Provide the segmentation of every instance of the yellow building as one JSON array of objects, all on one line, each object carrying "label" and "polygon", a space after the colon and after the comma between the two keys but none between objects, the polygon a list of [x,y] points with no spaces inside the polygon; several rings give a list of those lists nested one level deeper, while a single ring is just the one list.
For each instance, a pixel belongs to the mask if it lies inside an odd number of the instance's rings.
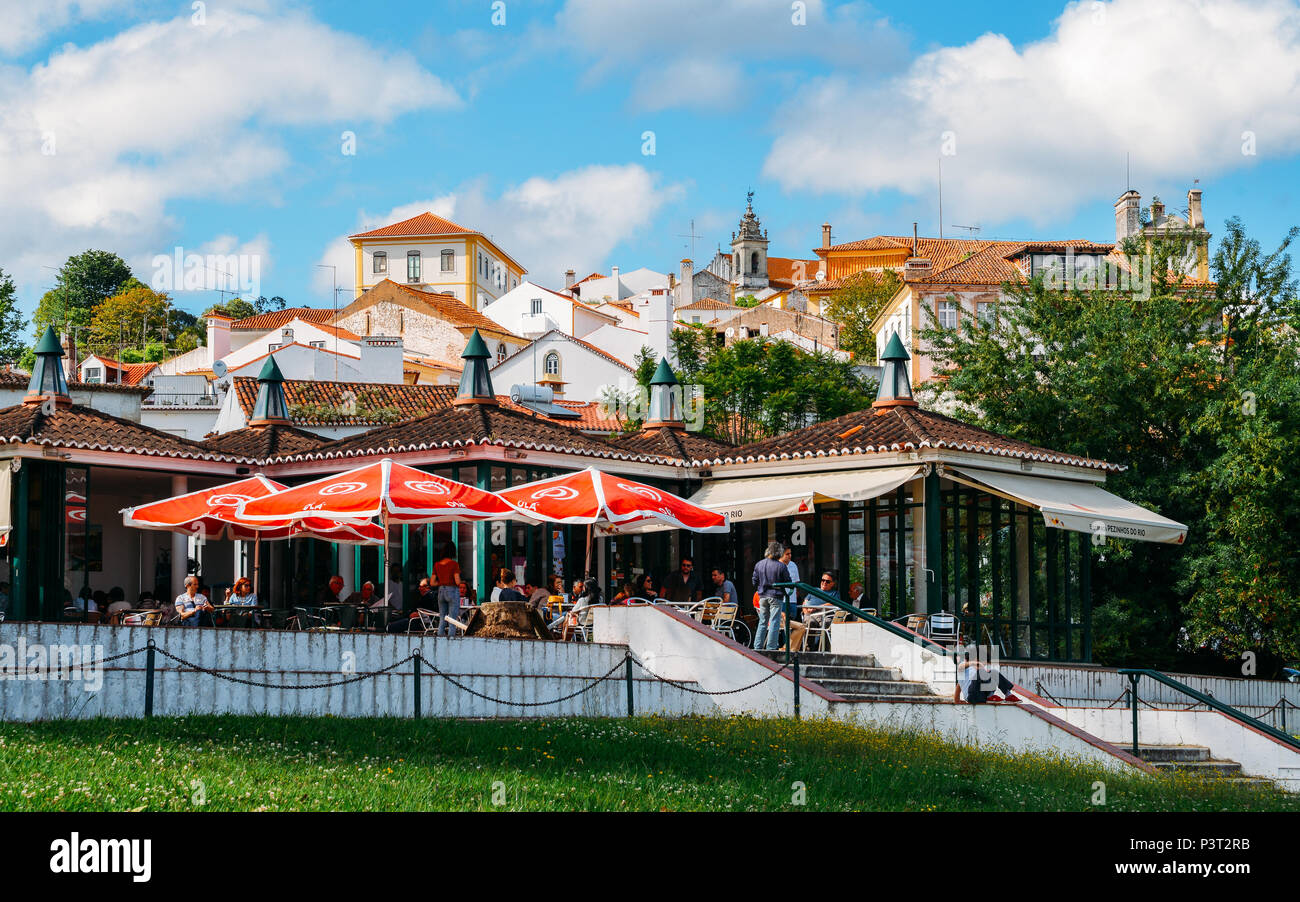
[{"label": "yellow building", "polygon": [[452,295],[477,311],[518,285],[527,271],[485,235],[428,212],[403,221],[349,237],[355,251],[354,298],[387,279],[421,290]]}]

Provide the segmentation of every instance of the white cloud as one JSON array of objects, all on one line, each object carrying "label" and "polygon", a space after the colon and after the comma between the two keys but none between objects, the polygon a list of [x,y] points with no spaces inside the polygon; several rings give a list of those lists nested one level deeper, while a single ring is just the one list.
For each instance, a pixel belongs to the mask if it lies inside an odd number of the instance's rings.
[{"label": "white cloud", "polygon": [[[683,190],[677,185],[661,185],[655,175],[636,163],[618,166],[594,165],[566,172],[553,178],[533,177],[492,197],[480,182],[469,183],[451,194],[407,204],[380,215],[362,213],[352,234],[412,217],[427,210],[485,234],[530,271],[529,277],[544,285],[562,285],[562,272],[569,268],[585,272],[602,267],[615,247],[650,225],[662,206],[679,198]],[[355,256],[345,235],[331,241],[318,263],[337,266],[339,285],[351,286]],[[328,296],[333,278],[330,270],[317,270],[315,288]]]},{"label": "white cloud", "polygon": [[693,0],[570,0],[557,15],[554,30],[545,32],[535,44],[552,52],[557,43],[591,65],[586,78],[592,82],[616,74],[633,74],[632,104],[639,109],[656,110],[679,106],[727,106],[734,109],[764,93],[764,77],[774,65],[832,64],[858,71],[882,72],[903,61],[904,41],[891,24],[864,3],[829,4],[823,0],[806,0],[800,25],[793,4],[784,0],[714,0],[706,5]]},{"label": "white cloud", "polygon": [[0,0],[0,22],[4,23],[0,31],[0,53],[12,54],[28,49],[54,33],[80,20],[100,19],[111,13],[120,13],[130,6],[129,0]]},{"label": "white cloud", "polygon": [[919,58],[905,74],[880,85],[841,75],[825,78],[800,97],[765,162],[764,173],[790,190],[865,192],[894,188],[915,196],[933,197],[944,133],[955,141],[956,155],[943,157],[945,220],[993,222],[1021,216],[1042,224],[1061,219],[1083,200],[1123,190],[1125,152],[1131,152],[1135,187],[1158,180],[1182,182],[1255,162],[1242,154],[1243,132],[1255,132],[1260,154],[1275,157],[1300,150],[1300,9],[1286,0],[1115,0],[1111,3],[1078,2],[1066,7],[1049,37],[1018,49],[1002,36],[989,33],[966,45],[936,50]]},{"label": "white cloud", "polygon": [[226,202],[273,188],[293,162],[284,142],[295,128],[328,126],[359,132],[415,110],[454,107],[460,102],[455,92],[406,53],[387,51],[300,14],[264,15],[226,5],[208,4],[205,25],[193,25],[189,13],[168,22],[141,24],[88,47],[66,46],[29,71],[11,67],[0,75],[0,192],[7,213],[0,221],[0,260],[21,284],[44,283],[41,265],[58,265],[67,254],[96,246],[115,250],[128,260],[167,251],[177,230],[168,208],[177,199],[219,199]]}]

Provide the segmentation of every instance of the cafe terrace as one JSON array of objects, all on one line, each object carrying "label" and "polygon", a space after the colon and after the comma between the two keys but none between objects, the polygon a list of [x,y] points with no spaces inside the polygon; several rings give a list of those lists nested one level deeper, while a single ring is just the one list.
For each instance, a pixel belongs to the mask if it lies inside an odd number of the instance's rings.
[{"label": "cafe terrace", "polygon": [[591,569],[606,592],[648,571],[661,579],[688,553],[701,573],[721,565],[744,599],[751,597],[750,572],[769,539],[792,545],[803,576],[831,569],[844,593],[887,618],[946,611],[961,617],[965,636],[999,647],[1005,658],[1078,661],[1091,659],[1090,569],[1095,546],[1114,540],[1182,543],[1187,528],[1105,491],[1105,479],[1123,465],[1036,447],[919,407],[911,394],[906,353],[896,338],[885,352],[879,396],[870,408],[737,448],[686,430],[671,370],[664,361],[653,379],[650,417],[640,431],[605,439],[498,402],[490,380],[488,349],[476,335],[467,346],[460,390],[446,409],[334,441],[292,427],[272,356],[260,378],[257,404],[247,427],[197,443],[72,403],[54,333],[41,342],[25,401],[0,411],[0,581],[10,582],[6,619],[56,621],[80,615],[67,610],[81,590],[121,587],[130,602],[147,590],[168,602],[182,591],[185,575],[197,569],[216,596],[238,576],[254,574],[254,543],[129,528],[120,512],[136,505],[260,474],[290,486],[386,459],[492,491],[590,467],[653,485],[730,517],[730,532],[714,534],[667,530],[588,537],[586,527],[504,521],[393,525],[385,547],[333,543],[311,538],[259,543],[259,596],[265,606],[285,610],[308,603],[336,572],[349,588],[396,573],[407,599],[450,541],[475,597],[485,600],[499,567],[513,568],[523,583],[537,585],[554,573],[571,580]]}]

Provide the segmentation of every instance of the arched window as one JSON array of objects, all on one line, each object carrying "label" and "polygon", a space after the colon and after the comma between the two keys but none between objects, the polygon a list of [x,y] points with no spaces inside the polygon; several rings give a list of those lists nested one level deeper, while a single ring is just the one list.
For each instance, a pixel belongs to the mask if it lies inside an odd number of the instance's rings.
[{"label": "arched window", "polygon": [[759,252],[755,251],[751,255],[751,274],[759,274]]},{"label": "arched window", "polygon": [[554,352],[549,352],[544,359],[544,371],[546,375],[559,375],[560,371],[560,359],[558,353]]},{"label": "arched window", "polygon": [[498,364],[506,359],[507,353],[507,346],[503,343],[499,343],[497,349],[496,355]]}]

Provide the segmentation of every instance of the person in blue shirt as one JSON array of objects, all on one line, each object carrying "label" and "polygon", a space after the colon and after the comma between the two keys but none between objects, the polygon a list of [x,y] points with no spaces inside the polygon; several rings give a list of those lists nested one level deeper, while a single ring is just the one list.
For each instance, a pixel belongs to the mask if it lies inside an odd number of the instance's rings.
[{"label": "person in blue shirt", "polygon": [[715,590],[715,594],[725,603],[738,603],[738,594],[733,582],[726,578],[725,571],[719,567],[714,567],[711,572],[711,576]]},{"label": "person in blue shirt", "polygon": [[199,591],[199,579],[193,575],[188,575],[184,580],[185,591],[178,595],[175,602],[179,625],[190,627],[196,627],[200,625],[200,620],[205,613],[211,611],[212,607],[207,597]]},{"label": "person in blue shirt", "polygon": [[[810,622],[810,618],[828,616],[826,609],[832,607],[831,603],[823,600],[813,595],[807,595],[801,608],[802,614],[802,621],[793,624],[791,630],[791,650],[801,650],[803,641]],[[829,571],[823,571],[819,581],[819,589],[823,592],[836,598],[840,598],[837,588],[837,584],[834,574]]]},{"label": "person in blue shirt", "polygon": [[753,648],[758,649],[777,650],[779,646],[781,619],[786,603],[786,591],[775,587],[775,583],[789,581],[790,575],[787,566],[780,560],[785,551],[781,543],[773,541],[767,547],[764,558],[756,563],[752,576],[752,583],[759,598],[759,619]]}]

